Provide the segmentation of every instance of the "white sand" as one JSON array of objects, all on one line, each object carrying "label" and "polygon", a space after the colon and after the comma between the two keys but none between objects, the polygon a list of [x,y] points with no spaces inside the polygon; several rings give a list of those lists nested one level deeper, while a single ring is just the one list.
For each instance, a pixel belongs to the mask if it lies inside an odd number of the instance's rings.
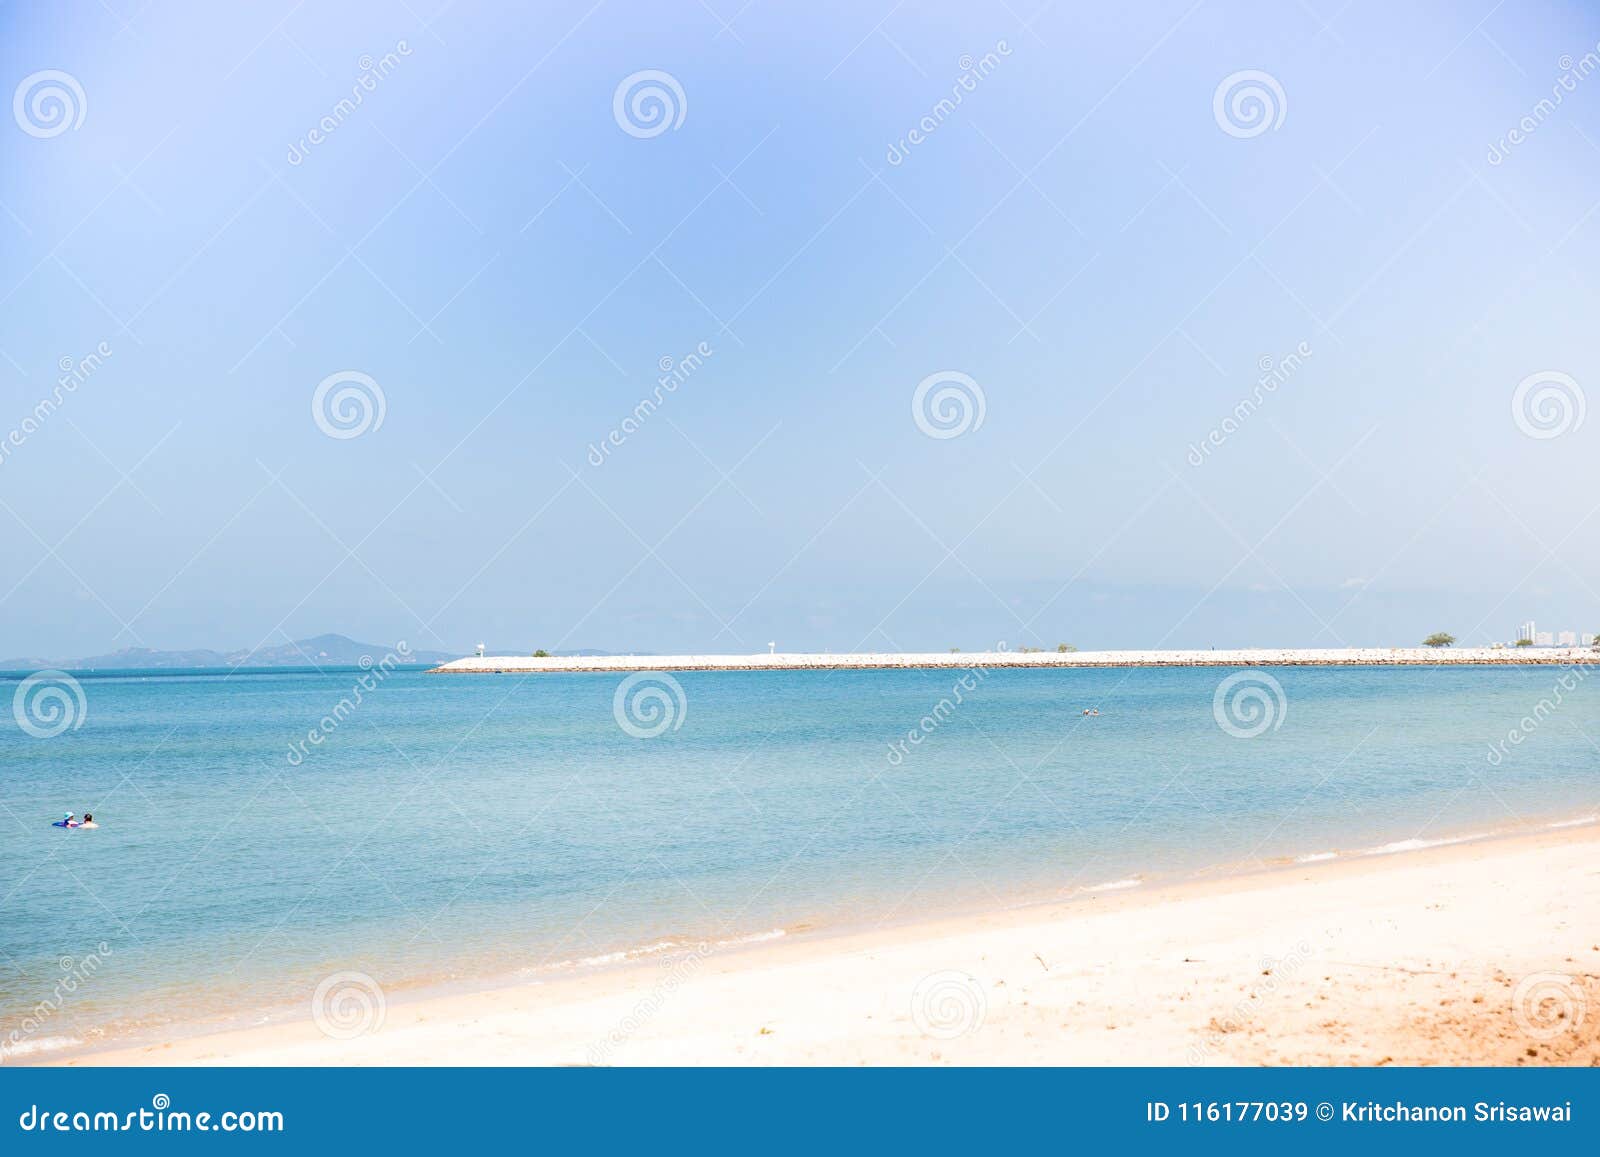
[{"label": "white sand", "polygon": [[1571,647],[1483,648],[1409,648],[1174,650],[1138,650],[1062,653],[1001,651],[940,653],[789,653],[738,655],[675,655],[534,657],[530,656],[492,656],[463,658],[433,669],[435,673],[621,672],[675,670],[753,670],[934,668],[1196,666],[1249,667],[1316,665],[1407,665],[1502,664],[1576,665],[1600,663],[1600,649]]},{"label": "white sand", "polygon": [[1344,858],[1156,891],[1132,888],[1066,904],[829,937],[792,936],[759,946],[637,963],[593,974],[481,993],[389,1001],[382,1027],[351,1039],[331,1039],[307,1021],[93,1055],[75,1064],[773,1064],[1600,1063],[1600,828],[1593,825],[1401,854]]}]

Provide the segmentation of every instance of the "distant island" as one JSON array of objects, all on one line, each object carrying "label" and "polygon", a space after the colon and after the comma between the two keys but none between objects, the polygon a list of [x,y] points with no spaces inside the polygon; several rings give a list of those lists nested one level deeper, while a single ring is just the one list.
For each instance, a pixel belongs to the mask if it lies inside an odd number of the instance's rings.
[{"label": "distant island", "polygon": [[158,650],[146,648],[127,648],[107,654],[68,659],[23,657],[0,660],[0,671],[65,670],[110,670],[205,668],[353,666],[376,663],[391,655],[405,665],[434,666],[457,659],[458,655],[445,652],[414,650],[399,657],[393,645],[363,644],[338,634],[326,634],[285,644],[224,652],[208,649],[186,650]]}]

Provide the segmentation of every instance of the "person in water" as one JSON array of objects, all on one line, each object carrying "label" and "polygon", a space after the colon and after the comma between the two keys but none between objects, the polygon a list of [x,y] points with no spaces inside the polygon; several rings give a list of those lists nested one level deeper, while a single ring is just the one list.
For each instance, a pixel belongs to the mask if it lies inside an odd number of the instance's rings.
[{"label": "person in water", "polygon": [[96,829],[100,826],[93,821],[92,814],[86,812],[83,821],[78,826],[83,828]]},{"label": "person in water", "polygon": [[66,827],[74,827],[78,826],[74,819],[74,813],[69,812],[64,814],[61,826]]}]

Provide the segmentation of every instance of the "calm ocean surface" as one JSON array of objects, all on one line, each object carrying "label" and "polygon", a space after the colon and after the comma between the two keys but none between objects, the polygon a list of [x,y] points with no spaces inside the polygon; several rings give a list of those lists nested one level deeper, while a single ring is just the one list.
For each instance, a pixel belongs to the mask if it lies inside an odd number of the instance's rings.
[{"label": "calm ocean surface", "polygon": [[[619,675],[437,676],[395,671],[331,728],[323,722],[363,672],[124,673],[80,676],[86,707],[81,726],[47,738],[26,734],[9,712],[21,676],[0,676],[0,1041],[28,1021],[22,1052],[148,1035],[173,1022],[256,1023],[265,1014],[302,1016],[317,980],[339,969],[362,970],[391,990],[440,981],[488,981],[669,941],[734,940],[780,929],[902,922],[954,910],[1073,894],[1098,886],[1585,817],[1598,809],[1600,681],[1549,668],[1272,668],[1272,725],[1250,739],[1219,726],[1213,697],[1229,669],[989,670],[954,695],[960,671],[679,673],[662,703],[675,725],[648,739],[628,734],[613,714]],[[1488,754],[1543,698],[1561,702],[1497,763]],[[36,1006],[91,955],[94,974],[41,1017]],[[64,810],[95,813],[99,831],[51,828]],[[1262,726],[1264,719],[1232,715],[1221,712],[1234,732]],[[292,753],[312,728],[325,739]],[[891,751],[914,728],[923,742]],[[623,713],[636,731],[653,718]]]}]

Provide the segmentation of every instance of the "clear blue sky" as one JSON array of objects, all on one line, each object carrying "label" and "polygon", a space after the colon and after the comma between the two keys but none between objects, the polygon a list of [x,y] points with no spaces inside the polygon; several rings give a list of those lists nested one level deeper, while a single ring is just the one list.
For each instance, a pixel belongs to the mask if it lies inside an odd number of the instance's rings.
[{"label": "clear blue sky", "polygon": [[[0,654],[66,656],[131,645],[240,647],[327,631],[436,649],[574,647],[653,651],[892,648],[1402,643],[1445,628],[1472,642],[1512,636],[1518,621],[1600,630],[1600,522],[1593,517],[1600,414],[1554,438],[1530,438],[1513,418],[1513,393],[1528,375],[1560,371],[1600,406],[1600,74],[1575,80],[1559,106],[1534,111],[1600,38],[1600,16],[1590,4],[1148,3],[1139,5],[654,3],[156,4],[109,1],[6,7],[0,53],[6,94],[44,69],[70,74],[68,127],[27,103],[0,122],[0,442],[52,395],[62,359],[112,352],[0,458]],[[942,370],[967,374],[983,392],[983,422],[954,438],[927,437],[912,418],[917,384]],[[317,384],[344,370],[368,375],[383,393],[383,422],[355,438],[329,438],[312,418]],[[668,72],[682,91],[681,124],[624,128],[613,111],[618,84],[641,69]],[[655,387],[659,361],[713,353],[596,467],[589,454]],[[1248,69],[1271,76],[1272,126],[1219,120],[1214,98],[1225,77]],[[1209,454],[1192,451],[1302,343],[1311,353]],[[385,53],[393,58],[355,108],[337,108]],[[985,53],[994,58],[955,107],[937,108]],[[1497,146],[1526,116],[1535,127],[1510,148]],[[926,116],[933,131],[889,157]]]}]

